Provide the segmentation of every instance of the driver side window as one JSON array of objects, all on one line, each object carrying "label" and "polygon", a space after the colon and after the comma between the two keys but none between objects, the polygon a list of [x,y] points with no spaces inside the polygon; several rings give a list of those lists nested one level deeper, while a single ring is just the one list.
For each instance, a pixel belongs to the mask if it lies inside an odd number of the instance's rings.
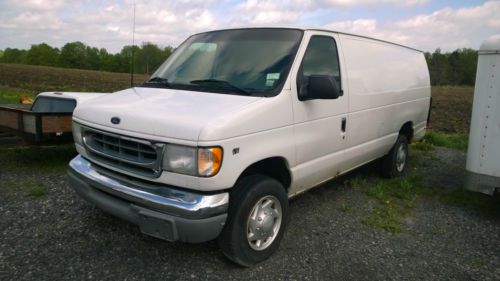
[{"label": "driver side window", "polygon": [[307,87],[309,78],[312,75],[325,75],[333,77],[341,88],[340,70],[339,65],[337,47],[334,39],[326,36],[312,36],[310,40],[302,61],[301,67],[297,76],[297,88],[301,90],[301,87]]}]

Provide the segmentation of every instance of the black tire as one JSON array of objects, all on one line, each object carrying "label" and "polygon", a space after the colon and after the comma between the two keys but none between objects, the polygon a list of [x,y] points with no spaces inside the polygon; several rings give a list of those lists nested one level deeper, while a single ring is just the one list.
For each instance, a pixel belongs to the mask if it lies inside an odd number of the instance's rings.
[{"label": "black tire", "polygon": [[[289,215],[288,208],[288,198],[285,190],[282,184],[273,178],[261,175],[252,175],[244,178],[237,183],[230,193],[230,200],[227,220],[221,234],[218,239],[219,245],[224,255],[232,261],[242,266],[247,267],[254,265],[267,259],[278,249],[287,224]],[[249,217],[257,203],[261,202],[267,198],[278,199],[281,209],[281,223],[277,223],[277,220],[271,218],[275,225],[280,225],[277,234],[265,249],[255,250],[250,244],[247,237]]]},{"label": "black tire", "polygon": [[[400,134],[396,142],[387,155],[382,158],[379,166],[381,174],[385,177],[390,178],[400,177],[406,174],[408,163],[408,142],[406,136]],[[402,169],[400,165],[401,158],[398,158],[398,152],[401,148],[404,152],[404,159]]]}]

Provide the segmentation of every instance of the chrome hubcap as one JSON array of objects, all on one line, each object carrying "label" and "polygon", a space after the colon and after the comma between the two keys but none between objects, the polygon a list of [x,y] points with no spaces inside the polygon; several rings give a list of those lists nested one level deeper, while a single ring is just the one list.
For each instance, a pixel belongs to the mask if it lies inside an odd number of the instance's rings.
[{"label": "chrome hubcap", "polygon": [[264,250],[270,246],[275,239],[281,227],[282,215],[282,208],[278,199],[273,196],[265,196],[258,201],[254,206],[247,221],[247,239],[251,248],[258,251]]},{"label": "chrome hubcap", "polygon": [[398,171],[398,172],[402,172],[404,168],[405,167],[407,154],[406,153],[406,146],[403,144],[401,144],[398,149],[396,157],[396,167]]}]

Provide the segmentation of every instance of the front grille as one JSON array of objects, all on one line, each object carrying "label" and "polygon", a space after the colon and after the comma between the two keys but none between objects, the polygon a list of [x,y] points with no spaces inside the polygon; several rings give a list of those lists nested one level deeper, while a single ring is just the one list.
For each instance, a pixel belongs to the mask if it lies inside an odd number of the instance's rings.
[{"label": "front grille", "polygon": [[160,172],[161,147],[156,146],[147,141],[137,139],[86,128],[83,133],[83,139],[89,155],[95,160],[121,169],[130,172],[150,177],[158,177]]}]

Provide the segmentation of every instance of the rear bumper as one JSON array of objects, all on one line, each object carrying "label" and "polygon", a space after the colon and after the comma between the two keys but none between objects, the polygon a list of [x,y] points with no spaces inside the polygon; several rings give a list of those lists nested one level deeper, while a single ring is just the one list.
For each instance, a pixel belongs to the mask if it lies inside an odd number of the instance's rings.
[{"label": "rear bumper", "polygon": [[146,183],[125,178],[102,169],[94,165],[79,155],[69,163],[68,174],[71,186],[79,195],[87,201],[94,204],[101,209],[113,215],[138,225],[143,233],[170,241],[179,241],[195,243],[207,241],[214,239],[220,234],[226,220],[229,196],[227,192],[206,195],[182,190],[174,187]]},{"label": "rear bumper", "polygon": [[496,190],[500,188],[500,177],[498,177],[482,174],[476,173],[466,170],[465,181],[465,188],[468,190],[479,192],[489,195],[494,195]]}]

